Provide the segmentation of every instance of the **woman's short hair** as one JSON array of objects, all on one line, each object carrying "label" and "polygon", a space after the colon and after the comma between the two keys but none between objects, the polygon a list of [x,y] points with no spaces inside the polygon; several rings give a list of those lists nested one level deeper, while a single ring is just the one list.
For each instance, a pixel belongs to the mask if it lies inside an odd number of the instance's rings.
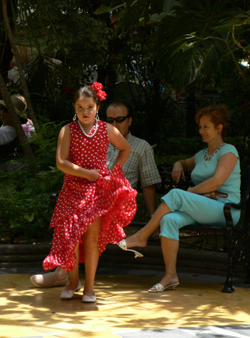
[{"label": "woman's short hair", "polygon": [[201,117],[206,116],[210,117],[211,121],[214,125],[216,127],[218,127],[220,124],[223,125],[222,134],[224,137],[229,126],[228,121],[226,115],[228,114],[228,110],[226,106],[227,105],[222,105],[212,106],[212,105],[206,108],[203,108],[196,114],[195,119],[196,123],[199,124]]}]

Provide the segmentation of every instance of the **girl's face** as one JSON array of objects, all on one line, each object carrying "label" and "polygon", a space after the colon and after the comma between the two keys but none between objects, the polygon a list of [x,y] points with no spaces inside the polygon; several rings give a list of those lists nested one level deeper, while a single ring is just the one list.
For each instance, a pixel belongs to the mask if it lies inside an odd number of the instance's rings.
[{"label": "girl's face", "polygon": [[221,125],[220,125],[216,127],[211,121],[210,117],[205,115],[201,117],[199,123],[199,132],[202,137],[203,142],[207,142],[207,143],[211,142],[216,141],[220,138],[221,138],[221,134],[223,126]]},{"label": "girl's face", "polygon": [[97,113],[99,108],[92,98],[86,97],[81,97],[75,102],[74,106],[77,116],[79,120],[82,125],[89,125],[94,124],[96,113]]}]

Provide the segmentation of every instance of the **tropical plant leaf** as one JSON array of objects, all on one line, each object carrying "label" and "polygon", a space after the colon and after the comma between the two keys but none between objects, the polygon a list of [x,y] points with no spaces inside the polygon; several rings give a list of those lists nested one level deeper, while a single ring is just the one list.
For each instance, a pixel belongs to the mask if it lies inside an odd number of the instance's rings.
[{"label": "tropical plant leaf", "polygon": [[34,219],[35,215],[34,211],[33,213],[29,213],[29,214],[26,213],[23,215],[24,219],[28,221],[28,222],[32,222]]},{"label": "tropical plant leaf", "polygon": [[[110,7],[103,5],[102,5],[93,13],[96,14],[101,14],[109,12],[112,10],[115,10]],[[119,5],[118,8],[120,7]]]}]

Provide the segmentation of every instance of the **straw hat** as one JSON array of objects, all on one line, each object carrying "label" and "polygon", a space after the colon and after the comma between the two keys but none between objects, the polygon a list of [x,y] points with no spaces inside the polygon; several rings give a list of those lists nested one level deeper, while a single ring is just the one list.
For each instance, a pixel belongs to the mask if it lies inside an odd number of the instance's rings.
[{"label": "straw hat", "polygon": [[[16,112],[17,113],[22,124],[24,124],[27,122],[27,118],[23,115],[25,115],[24,112],[26,111],[27,107],[26,101],[24,97],[18,94],[16,94],[11,96],[11,100],[15,108]],[[2,100],[0,100],[0,104],[6,107],[6,105],[4,101]]]}]

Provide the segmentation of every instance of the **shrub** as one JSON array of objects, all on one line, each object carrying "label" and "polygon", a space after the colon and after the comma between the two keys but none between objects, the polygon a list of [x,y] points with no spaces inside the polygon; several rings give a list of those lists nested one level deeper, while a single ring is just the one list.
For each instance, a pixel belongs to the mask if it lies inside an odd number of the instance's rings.
[{"label": "shrub", "polygon": [[25,242],[42,241],[48,238],[52,239],[51,230],[49,230],[49,225],[53,210],[49,202],[49,197],[52,193],[61,189],[63,181],[63,173],[55,168],[55,157],[58,134],[63,123],[57,125],[54,123],[48,122],[41,125],[39,132],[31,140],[36,157],[36,173],[31,173],[25,165],[25,160],[21,155],[16,161],[23,163],[21,169],[5,172],[1,170],[0,181],[0,208],[1,212],[0,225],[0,235],[6,242],[13,243],[21,238],[27,240]]},{"label": "shrub", "polygon": [[52,238],[51,233],[49,229],[49,225],[53,210],[49,202],[49,197],[52,192],[60,190],[62,183],[62,173],[57,170],[53,170],[45,172],[39,172],[35,175],[31,175],[27,170],[19,170],[15,171],[3,173],[2,172],[0,180],[0,203],[1,217],[0,221],[1,237],[4,237],[6,241],[13,243],[20,237],[25,238],[29,242],[36,240],[42,241],[48,238]]}]

